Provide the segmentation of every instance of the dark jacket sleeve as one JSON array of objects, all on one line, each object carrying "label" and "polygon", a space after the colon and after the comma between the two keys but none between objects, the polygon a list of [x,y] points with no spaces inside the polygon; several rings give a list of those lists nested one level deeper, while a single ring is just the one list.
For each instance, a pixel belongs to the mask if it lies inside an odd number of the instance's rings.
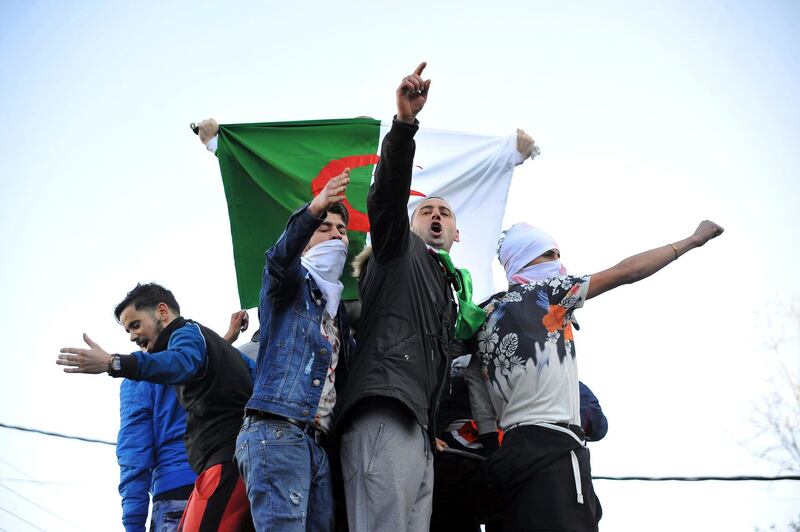
[{"label": "dark jacket sleeve", "polygon": [[580,399],[580,409],[581,425],[588,441],[599,441],[606,435],[608,428],[607,420],[596,397],[588,387],[583,383],[579,381]]},{"label": "dark jacket sleeve", "polygon": [[302,280],[303,276],[300,258],[305,247],[324,219],[317,219],[310,213],[307,204],[289,217],[286,228],[278,240],[266,253],[266,262],[263,281],[263,292],[269,298],[274,301],[282,299],[288,294],[294,294],[298,283]]},{"label": "dark jacket sleeve", "polygon": [[126,532],[144,532],[149,508],[152,470],[154,461],[153,406],[152,388],[150,384],[126,380],[120,386],[120,426],[116,451],[120,472],[119,492],[122,499],[122,522]]},{"label": "dark jacket sleeve", "polygon": [[367,206],[373,252],[373,258],[382,261],[390,260],[407,248],[410,230],[407,207],[410,192],[413,162],[415,151],[414,135],[419,125],[394,121],[391,129],[383,139],[380,162],[377,167],[374,183],[370,188],[367,200]]}]

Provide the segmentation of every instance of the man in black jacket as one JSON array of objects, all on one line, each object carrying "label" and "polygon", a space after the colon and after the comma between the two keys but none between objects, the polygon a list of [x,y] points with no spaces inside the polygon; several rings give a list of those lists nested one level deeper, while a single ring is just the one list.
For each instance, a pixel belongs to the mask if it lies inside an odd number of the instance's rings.
[{"label": "man in black jacket", "polygon": [[448,366],[446,353],[452,338],[456,310],[451,287],[437,258],[436,249],[448,251],[458,238],[455,217],[449,204],[441,198],[428,198],[419,205],[409,222],[407,211],[415,146],[413,137],[418,128],[416,115],[424,106],[431,83],[420,76],[425,66],[423,62],[414,73],[404,78],[397,90],[397,116],[382,145],[381,158],[367,201],[372,241],[371,255],[361,269],[359,287],[362,310],[356,350],[349,364],[348,384],[334,414],[341,445],[340,452],[350,530],[356,532],[371,530],[427,531],[430,519],[433,483],[432,444],[435,409]]},{"label": "man in black jacket", "polygon": [[252,392],[252,373],[254,364],[213,331],[180,315],[180,308],[172,292],[154,283],[137,285],[115,308],[115,317],[142,350],[129,354],[110,354],[84,334],[84,340],[90,348],[62,348],[56,363],[64,366],[67,373],[107,374],[112,377],[121,377],[175,386],[178,400],[187,413],[184,441],[190,466],[198,476],[179,526],[181,532],[198,532],[202,530],[252,530],[253,526],[244,484],[233,461],[235,443],[245,405]]}]

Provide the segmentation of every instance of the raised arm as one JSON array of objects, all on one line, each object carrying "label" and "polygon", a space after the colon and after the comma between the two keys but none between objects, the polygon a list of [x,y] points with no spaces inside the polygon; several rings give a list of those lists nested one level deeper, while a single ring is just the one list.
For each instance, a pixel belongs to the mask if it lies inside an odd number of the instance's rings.
[{"label": "raised arm", "polygon": [[310,204],[292,215],[287,223],[287,227],[277,241],[266,253],[266,264],[264,272],[264,287],[266,295],[272,299],[279,298],[283,294],[294,293],[294,288],[301,279],[300,258],[311,237],[324,221],[328,208],[344,199],[347,186],[349,182],[350,170],[348,167],[343,173],[329,180],[320,193],[312,200]]},{"label": "raised arm", "polygon": [[375,180],[370,189],[367,200],[367,206],[374,257],[378,260],[388,260],[404,249],[410,232],[407,209],[408,200],[410,192],[415,145],[413,138],[417,130],[416,117],[425,105],[431,81],[422,79],[421,75],[427,63],[422,62],[413,73],[403,78],[396,92],[397,115],[390,131],[383,140],[381,151],[381,159],[376,170]]},{"label": "raised arm", "polygon": [[722,234],[724,229],[713,222],[706,220],[699,224],[693,235],[679,241],[629,257],[611,268],[592,275],[586,299],[590,299],[607,291],[624,284],[631,284],[652,275],[685,253],[695,248],[700,247],[710,240]]}]

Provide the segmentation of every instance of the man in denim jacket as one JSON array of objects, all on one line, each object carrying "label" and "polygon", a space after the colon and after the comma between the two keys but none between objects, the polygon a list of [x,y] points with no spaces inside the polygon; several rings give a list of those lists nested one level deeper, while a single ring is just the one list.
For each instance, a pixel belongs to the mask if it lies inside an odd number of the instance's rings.
[{"label": "man in denim jacket", "polygon": [[237,440],[236,461],[246,485],[256,530],[307,531],[333,531],[333,494],[327,444],[333,406],[336,400],[337,366],[343,367],[353,345],[341,296],[343,287],[340,281],[347,254],[347,211],[341,203],[349,178],[349,169],[332,179],[312,202],[292,215],[284,232],[272,248],[267,251],[259,309],[261,335],[253,393],[246,406],[246,416]]}]

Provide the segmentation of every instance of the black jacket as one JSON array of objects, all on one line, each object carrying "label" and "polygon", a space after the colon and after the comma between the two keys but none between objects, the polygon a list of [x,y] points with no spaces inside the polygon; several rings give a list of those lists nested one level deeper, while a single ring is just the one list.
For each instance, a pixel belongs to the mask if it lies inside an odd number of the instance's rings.
[{"label": "black jacket", "polygon": [[184,439],[190,465],[197,474],[216,464],[233,460],[236,439],[241,425],[245,405],[252,392],[252,378],[247,364],[237,350],[212,330],[189,320],[177,318],[164,329],[157,339],[153,351],[157,352],[166,350],[171,333],[189,323],[198,324],[206,346],[206,365],[202,376],[175,387],[179,401],[188,414]]},{"label": "black jacket", "polygon": [[362,308],[360,323],[356,337],[356,349],[349,362],[347,385],[337,402],[334,421],[340,428],[355,404],[367,399],[362,406],[368,408],[370,396],[396,399],[408,408],[425,430],[434,425],[435,410],[448,366],[446,354],[452,338],[456,310],[451,288],[438,261],[419,237],[411,233],[407,210],[415,145],[413,137],[419,126],[395,122],[383,141],[380,161],[367,201],[373,247],[372,254],[360,276],[359,291]]}]

